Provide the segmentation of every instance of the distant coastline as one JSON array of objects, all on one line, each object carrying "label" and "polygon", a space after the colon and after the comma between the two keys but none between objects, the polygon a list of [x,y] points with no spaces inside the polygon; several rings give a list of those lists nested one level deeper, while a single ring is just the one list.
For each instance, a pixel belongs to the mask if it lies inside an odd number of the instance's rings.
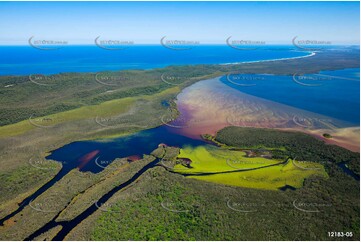
[{"label": "distant coastline", "polygon": [[218,65],[227,65],[244,64],[252,63],[269,62],[278,61],[287,60],[303,58],[311,57],[316,55],[316,52],[312,52],[309,54],[304,56],[292,57],[279,58],[275,59],[265,60],[249,61],[238,62],[230,63],[224,63]]},{"label": "distant coastline", "polygon": [[[157,68],[164,68],[170,66],[193,65],[217,65],[245,63],[255,63],[269,61],[288,60],[307,57],[314,54],[309,51],[299,51],[289,46],[280,49],[279,46],[266,49],[260,49],[256,51],[237,51],[227,46],[204,46],[201,48],[194,48],[188,51],[173,51],[160,46],[136,46],[123,51],[105,51],[99,48],[92,46],[70,46],[60,49],[55,52],[38,50],[30,47],[13,47],[9,48],[0,46],[0,51],[4,53],[4,57],[0,57],[0,75],[19,75],[42,74],[46,75],[71,72],[77,72],[81,73],[88,72],[131,70],[149,70]],[[12,58],[5,58],[10,55]]]}]

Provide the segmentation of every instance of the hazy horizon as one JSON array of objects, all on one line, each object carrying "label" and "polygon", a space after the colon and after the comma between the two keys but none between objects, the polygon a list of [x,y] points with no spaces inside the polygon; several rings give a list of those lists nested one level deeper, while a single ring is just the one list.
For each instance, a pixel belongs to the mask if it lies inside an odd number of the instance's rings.
[{"label": "hazy horizon", "polygon": [[292,44],[292,39],[296,36],[304,40],[329,41],[336,45],[359,45],[360,40],[359,21],[359,2],[0,2],[0,45],[28,45],[29,38],[33,36],[38,39],[67,41],[71,45],[78,45],[93,44],[96,37],[111,40],[125,40],[132,41],[136,44],[159,44],[160,38],[166,35],[168,39],[198,41],[202,44],[225,44],[225,40],[230,36],[236,40],[264,41],[268,44]]}]

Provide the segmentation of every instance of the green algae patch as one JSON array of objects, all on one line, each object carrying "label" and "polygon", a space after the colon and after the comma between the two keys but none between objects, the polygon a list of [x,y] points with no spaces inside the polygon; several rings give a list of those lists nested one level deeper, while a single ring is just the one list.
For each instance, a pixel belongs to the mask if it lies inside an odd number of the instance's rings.
[{"label": "green algae patch", "polygon": [[272,165],[283,162],[281,160],[277,160],[260,157],[247,157],[247,151],[234,151],[211,146],[200,146],[193,148],[189,146],[181,149],[178,158],[183,159],[185,158],[191,160],[190,169],[184,169],[184,164],[180,163],[174,166],[174,170],[177,171],[177,170],[184,173],[193,173],[216,172],[220,172],[233,171],[237,170],[258,168],[270,165]]},{"label": "green algae patch", "polygon": [[269,154],[265,153],[255,157],[253,151],[249,150],[236,151],[219,148],[206,145],[207,146],[190,147],[186,147],[180,151],[177,164],[173,167],[173,172],[181,173],[188,177],[205,181],[235,186],[251,188],[273,190],[277,190],[287,185],[296,188],[302,187],[304,180],[309,177],[315,175],[327,178],[328,176],[322,164],[314,162],[302,161],[298,161],[290,159],[283,160],[271,158]]}]

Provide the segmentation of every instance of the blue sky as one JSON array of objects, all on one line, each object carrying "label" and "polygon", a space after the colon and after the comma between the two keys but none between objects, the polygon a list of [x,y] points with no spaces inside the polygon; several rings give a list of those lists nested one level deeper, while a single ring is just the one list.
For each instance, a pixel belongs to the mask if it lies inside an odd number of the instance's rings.
[{"label": "blue sky", "polygon": [[32,36],[45,39],[65,40],[72,44],[91,44],[98,35],[108,39],[115,39],[130,40],[136,43],[153,43],[158,44],[161,37],[166,36],[170,39],[195,40],[201,43],[224,43],[226,38],[232,35],[234,39],[241,39],[285,44],[289,43],[294,36],[299,36],[299,39],[305,39],[327,41],[337,44],[358,44],[360,32],[359,19],[359,2],[353,2],[32,2],[0,2],[0,44],[27,44],[27,40]]}]

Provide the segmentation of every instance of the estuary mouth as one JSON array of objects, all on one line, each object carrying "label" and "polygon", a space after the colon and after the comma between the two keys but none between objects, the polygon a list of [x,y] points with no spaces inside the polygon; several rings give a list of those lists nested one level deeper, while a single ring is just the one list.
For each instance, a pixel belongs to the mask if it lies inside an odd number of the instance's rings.
[{"label": "estuary mouth", "polygon": [[0,241],[299,241],[360,240],[359,224],[360,218],[360,90],[359,3],[355,2],[205,2],[155,2],[89,2],[0,2],[0,106]]}]

